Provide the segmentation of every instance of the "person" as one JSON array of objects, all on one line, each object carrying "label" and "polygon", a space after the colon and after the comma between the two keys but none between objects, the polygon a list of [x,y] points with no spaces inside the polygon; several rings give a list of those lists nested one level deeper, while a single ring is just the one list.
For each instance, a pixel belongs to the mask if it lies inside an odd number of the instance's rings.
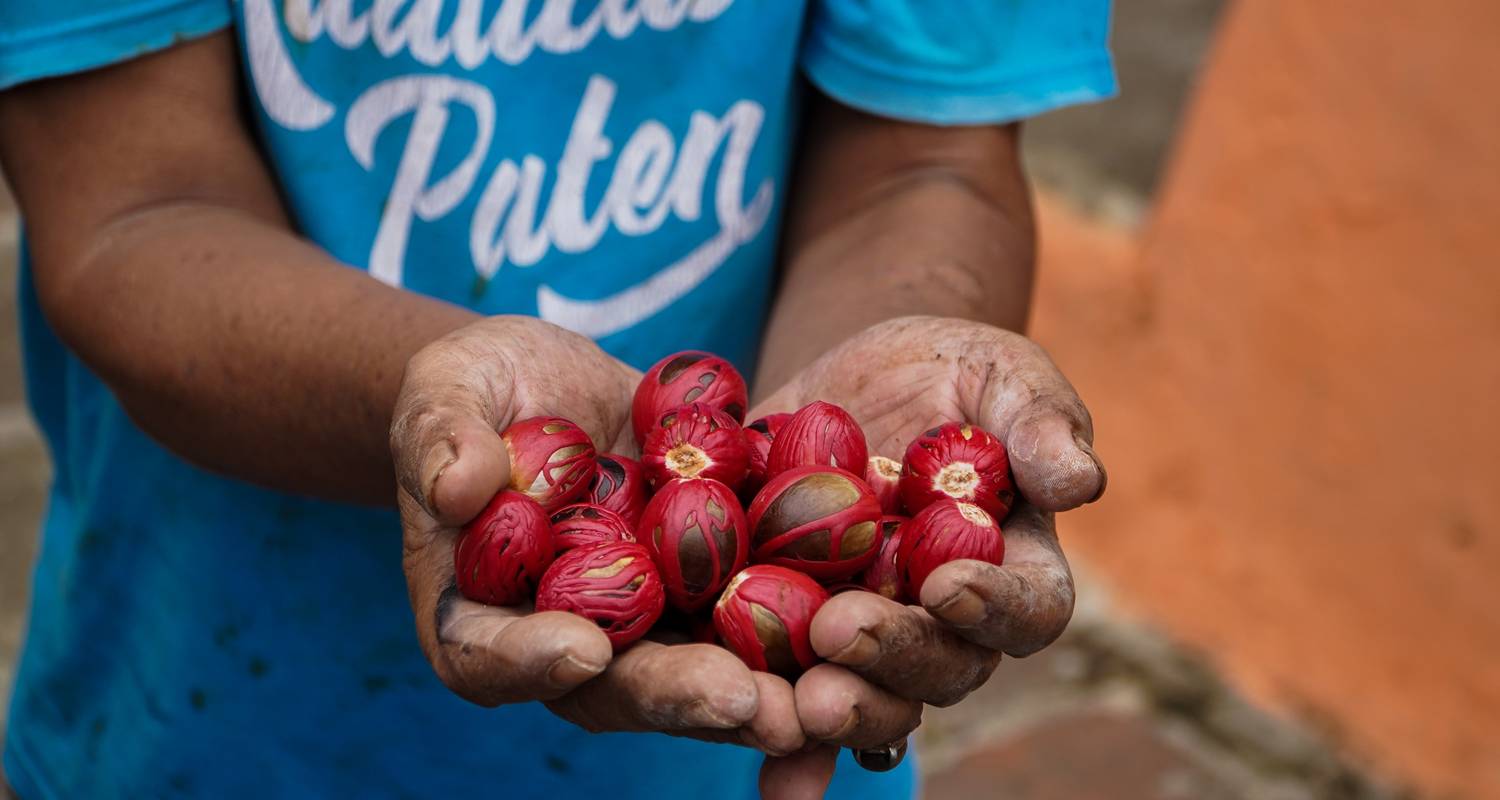
[{"label": "person", "polygon": [[[768,4],[737,0],[284,0],[65,0],[0,7],[0,158],[24,217],[20,304],[28,398],[55,462],[25,643],[9,711],[4,770],[18,797],[190,796],[207,797],[705,797],[910,796],[915,773],[901,751],[925,704],[950,705],[984,682],[1005,654],[1024,656],[1052,642],[1071,616],[1073,587],[1052,514],[1098,498],[1105,483],[1086,407],[1041,349],[1024,337],[1035,248],[1018,119],[1113,93],[1106,0],[817,0]],[[863,593],[838,595],[818,615],[811,634],[823,663],[793,682],[753,672],[715,645],[644,642],[614,657],[601,633],[580,617],[474,605],[451,592],[455,533],[507,479],[508,460],[494,433],[516,419],[546,413],[576,420],[604,450],[635,451],[627,420],[637,369],[688,347],[723,354],[754,379],[752,417],[822,399],[847,407],[866,428],[872,452],[899,457],[907,440],[942,420],[969,420],[1005,438],[1024,500],[1006,521],[1006,564],[958,561],[935,572],[911,607]]]}]

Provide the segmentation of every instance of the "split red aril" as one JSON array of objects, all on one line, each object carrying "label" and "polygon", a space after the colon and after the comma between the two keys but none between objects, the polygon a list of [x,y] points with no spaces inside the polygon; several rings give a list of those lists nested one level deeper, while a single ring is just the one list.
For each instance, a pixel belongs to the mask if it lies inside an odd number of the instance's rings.
[{"label": "split red aril", "polygon": [[457,586],[464,596],[475,601],[498,606],[516,605],[529,599],[534,586],[553,559],[554,551],[547,515],[535,501],[516,491],[504,490],[494,496],[480,514],[462,528],[455,548],[454,563]]},{"label": "split red aril", "polygon": [[664,413],[675,407],[700,401],[723,411],[738,423],[743,421],[748,404],[748,393],[744,379],[731,363],[720,357],[702,351],[684,351],[668,356],[655,364],[644,376],[638,386],[632,404],[632,423],[637,442],[643,442]]},{"label": "split red aril", "polygon": [[610,543],[635,541],[632,527],[618,514],[597,504],[581,503],[565,507],[552,515],[550,519],[554,549],[558,553],[575,548]]},{"label": "split red aril", "polygon": [[1014,487],[1011,480],[1006,449],[998,437],[967,423],[950,422],[928,431],[911,442],[906,452],[900,486],[902,500],[908,513],[915,514],[937,500],[950,499],[976,504],[997,519],[1004,519],[1014,499]]},{"label": "split red aril", "polygon": [[710,604],[734,574],[745,565],[748,556],[749,540],[746,518],[734,493],[720,482],[697,479],[678,479],[663,485],[648,505],[637,532],[637,539],[648,548],[660,569],[669,600],[675,608],[690,612]]},{"label": "split red aril", "polygon": [[750,566],[735,576],[715,606],[713,615],[714,627],[723,643],[753,670],[776,673],[791,679],[819,662],[810,642],[810,627],[812,619],[829,595],[817,582],[802,573],[771,565]]},{"label": "split red aril", "polygon": [[979,506],[944,498],[929,505],[901,527],[897,563],[905,594],[914,600],[919,600],[921,589],[929,575],[942,564],[961,559],[974,559],[997,565],[1003,564],[1004,544],[1002,530],[991,515]]},{"label": "split red aril", "polygon": [[646,549],[637,543],[619,542],[574,549],[561,554],[542,577],[537,590],[536,611],[557,610],[571,612],[594,622],[609,639],[615,650],[619,650],[644,636],[661,616],[665,601],[664,589],[661,578]]},{"label": "split red aril", "polygon": [[549,513],[579,500],[586,490],[595,470],[595,449],[588,435],[571,421],[557,417],[534,417],[514,423],[500,434],[509,454],[510,466],[509,488],[523,493],[539,503]]},{"label": "split red aril", "polygon": [[789,469],[804,466],[830,466],[852,471],[860,475],[864,474],[868,457],[867,445],[862,430],[852,417],[841,408],[830,403],[815,401],[797,411],[775,436],[768,454],[767,473],[771,479]]},{"label": "split red aril", "polygon": [[792,468],[775,476],[757,495],[749,509],[752,562],[769,563],[801,571],[827,582],[849,578],[872,563],[879,543],[877,525],[882,513],[877,500],[861,479],[846,471],[822,465]]},{"label": "split red aril", "polygon": [[625,519],[632,529],[637,525],[648,500],[648,487],[644,472],[638,461],[618,454],[598,454],[596,458],[595,472],[585,496],[590,502],[615,512]]},{"label": "split red aril", "polygon": [[642,466],[651,485],[660,486],[675,478],[699,478],[718,481],[734,489],[743,481],[748,469],[749,450],[738,423],[722,411],[702,402],[674,408],[663,415],[657,427],[649,433],[643,445]]}]

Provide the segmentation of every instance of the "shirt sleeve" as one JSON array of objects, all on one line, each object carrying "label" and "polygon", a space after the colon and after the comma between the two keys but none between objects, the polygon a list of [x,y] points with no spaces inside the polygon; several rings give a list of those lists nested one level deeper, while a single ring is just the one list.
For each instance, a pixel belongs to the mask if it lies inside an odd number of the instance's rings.
[{"label": "shirt sleeve", "polygon": [[1111,0],[814,0],[801,52],[801,67],[814,85],[844,104],[883,116],[942,125],[991,124],[1029,117],[1058,107],[1110,98],[1118,91],[1108,44]]},{"label": "shirt sleeve", "polygon": [[0,0],[0,90],[37,79],[74,73],[111,64],[160,50],[184,40],[200,37],[230,25],[230,0]]}]

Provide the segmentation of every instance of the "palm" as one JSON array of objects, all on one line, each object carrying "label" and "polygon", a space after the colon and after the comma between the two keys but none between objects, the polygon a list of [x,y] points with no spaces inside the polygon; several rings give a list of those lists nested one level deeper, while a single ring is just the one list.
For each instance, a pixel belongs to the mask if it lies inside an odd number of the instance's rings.
[{"label": "palm", "polygon": [[793,410],[816,399],[836,403],[850,412],[863,426],[871,453],[900,459],[908,442],[922,432],[947,421],[961,420],[988,427],[1001,436],[1022,406],[1010,399],[1034,400],[1034,392],[1009,392],[1017,384],[1028,384],[1027,368],[1041,351],[1022,336],[979,323],[935,318],[906,318],[875,325],[825,354],[762,403],[757,414]]}]

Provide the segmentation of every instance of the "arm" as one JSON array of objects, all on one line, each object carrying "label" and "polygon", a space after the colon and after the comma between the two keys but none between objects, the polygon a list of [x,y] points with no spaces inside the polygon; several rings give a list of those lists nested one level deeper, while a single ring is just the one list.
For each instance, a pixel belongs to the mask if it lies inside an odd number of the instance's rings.
[{"label": "arm", "polygon": [[1019,160],[1019,126],[942,128],[882,119],[857,112],[820,95],[811,102],[788,216],[783,279],[764,343],[758,390],[776,389],[827,350],[873,324],[899,316],[926,315],[974,320],[1014,331],[1024,330],[1030,302],[1034,237],[1028,189]]},{"label": "arm", "polygon": [[231,38],[224,33],[104,70],[22,86],[0,95],[0,157],[25,215],[39,300],[57,335],[109,385],[133,420],[164,445],[197,464],[277,488],[334,498],[391,503],[395,488],[388,440],[391,412],[407,359],[428,342],[478,318],[469,311],[381,284],[361,271],[344,267],[294,233],[238,105],[237,66]]},{"label": "arm", "polygon": [[[1033,260],[1032,221],[1017,152],[1017,126],[942,128],[881,120],[846,109],[824,98],[812,114],[788,222],[785,274],[765,345],[753,417],[823,399],[845,406],[864,427],[871,453],[900,458],[911,438],[941,422],[964,419],[1003,438],[1023,500],[1003,522],[1007,548],[1003,566],[960,560],[935,570],[908,607],[864,591],[838,594],[822,607],[811,626],[813,648],[827,661],[804,674],[795,686],[798,716],[809,738],[863,749],[882,744],[901,728],[878,722],[901,711],[901,700],[950,705],[987,680],[1003,653],[1021,657],[1043,647],[1059,636],[1072,614],[1073,582],[1054,530],[1053,513],[1096,499],[1104,487],[1104,470],[1092,452],[1092,421],[1073,389],[1040,348],[1017,333],[1026,324]],[[833,698],[854,698],[857,715]]]},{"label": "arm", "polygon": [[641,644],[616,659],[598,626],[571,614],[485,606],[466,600],[454,590],[453,549],[459,530],[508,479],[508,456],[496,432],[518,418],[554,413],[575,420],[604,449],[631,449],[628,406],[639,375],[585,339],[538,320],[518,317],[480,318],[468,311],[380,284],[296,237],[236,103],[236,63],[230,37],[219,35],[112,68],[20,88],[0,95],[0,155],[25,210],[42,310],[62,338],[113,390],[137,423],[175,452],[214,469],[286,490],[399,504],[405,537],[404,566],[419,639],[436,672],[455,693],[484,704],[543,700],[558,714],[593,731],[656,731],[745,744],[780,754],[803,744],[787,681],[751,672],[730,653],[708,645]]}]

